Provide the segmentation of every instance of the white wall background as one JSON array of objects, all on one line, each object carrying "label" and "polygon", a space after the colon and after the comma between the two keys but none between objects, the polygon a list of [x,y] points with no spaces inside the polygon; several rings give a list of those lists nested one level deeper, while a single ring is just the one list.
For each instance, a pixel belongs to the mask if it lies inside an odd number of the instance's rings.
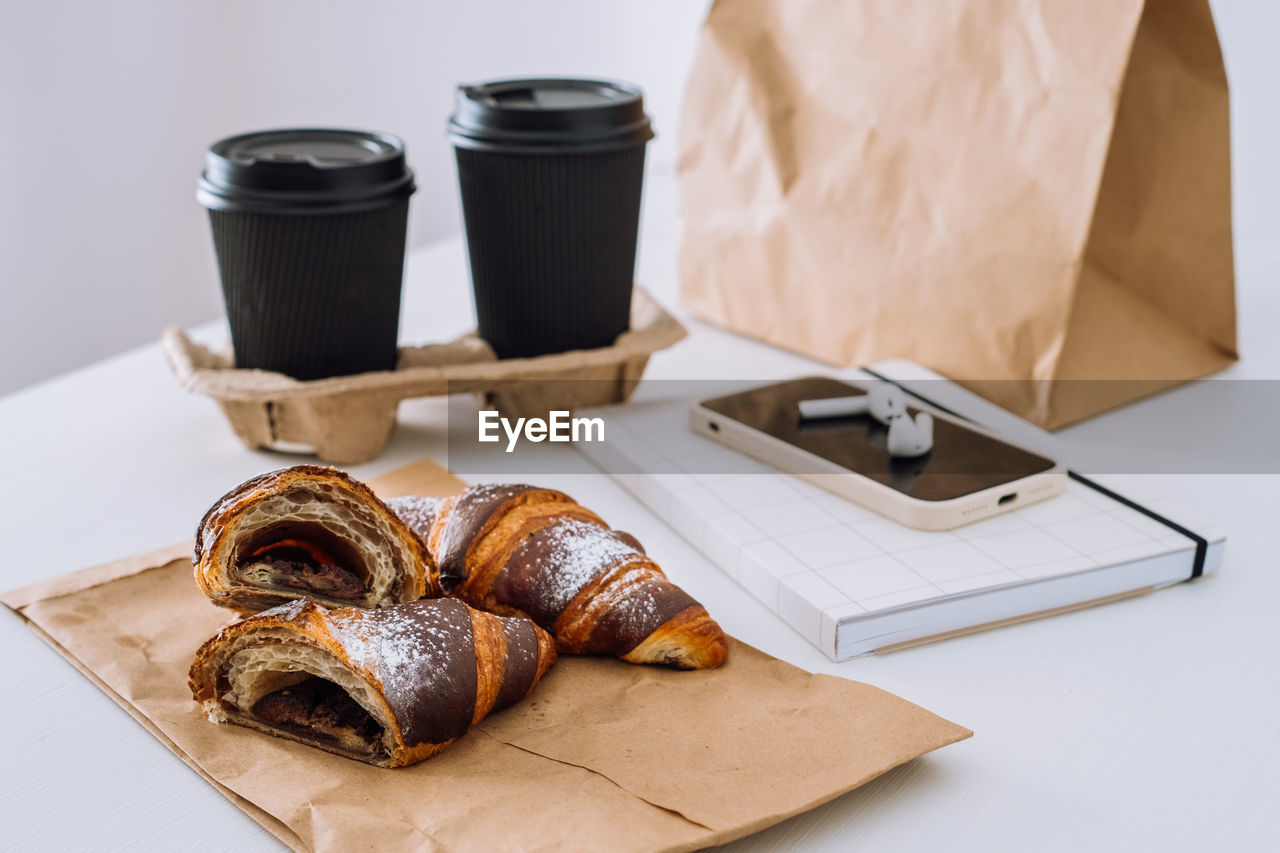
[{"label": "white wall background", "polygon": [[[205,214],[192,198],[205,147],[216,138],[249,129],[293,125],[335,125],[387,130],[404,137],[420,188],[411,206],[411,242],[417,246],[460,229],[451,152],[442,134],[455,82],[527,74],[602,75],[641,83],[659,135],[650,150],[651,164],[671,164],[683,84],[707,0],[470,0],[450,3],[401,0],[204,0],[114,0],[110,3],[4,0],[0,29],[0,394],[156,338],[165,324],[193,325],[220,315],[220,296]],[[1280,3],[1275,0],[1213,0],[1233,92],[1237,246],[1266,254],[1269,270],[1280,271],[1277,202],[1280,197],[1280,106],[1274,89],[1280,80]]]}]

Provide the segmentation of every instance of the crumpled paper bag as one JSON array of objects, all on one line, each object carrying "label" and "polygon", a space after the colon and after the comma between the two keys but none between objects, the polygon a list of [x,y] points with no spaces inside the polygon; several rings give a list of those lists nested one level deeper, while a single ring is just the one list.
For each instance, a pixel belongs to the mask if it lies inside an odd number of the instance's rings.
[{"label": "crumpled paper bag", "polygon": [[853,366],[901,356],[924,364],[1039,425],[1054,428],[1230,364],[1236,357],[1227,81],[1208,0],[1031,0],[717,0],[708,14],[688,86],[680,135],[682,300],[698,315],[729,328],[831,362]]},{"label": "crumpled paper bag", "polygon": [[[734,640],[726,665],[711,672],[677,672],[595,657],[563,657],[526,700],[487,719],[441,754],[410,768],[378,769],[239,727],[209,724],[190,695],[185,678],[195,651],[230,615],[201,596],[192,579],[190,542],[5,593],[1,600],[187,764],[286,844],[297,850],[691,850],[738,838],[818,805],[926,752],[969,737],[971,732],[877,688],[827,675],[810,674]],[[450,494],[463,484],[427,460],[373,481],[380,494]]]}]

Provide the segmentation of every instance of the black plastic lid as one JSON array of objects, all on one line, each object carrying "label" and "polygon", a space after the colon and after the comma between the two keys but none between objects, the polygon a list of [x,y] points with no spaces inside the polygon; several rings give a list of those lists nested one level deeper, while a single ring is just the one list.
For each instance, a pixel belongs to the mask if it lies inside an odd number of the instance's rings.
[{"label": "black plastic lid", "polygon": [[532,152],[608,150],[642,145],[654,136],[644,109],[642,91],[627,83],[581,79],[517,79],[458,86],[454,113],[449,122],[449,138],[458,147],[473,149]]},{"label": "black plastic lid", "polygon": [[285,129],[248,133],[223,139],[213,144],[206,153],[206,167],[198,182],[197,199],[202,205],[213,210],[282,213],[313,213],[348,212],[377,207],[415,192],[413,173],[406,165],[404,143],[390,134],[338,129]]}]

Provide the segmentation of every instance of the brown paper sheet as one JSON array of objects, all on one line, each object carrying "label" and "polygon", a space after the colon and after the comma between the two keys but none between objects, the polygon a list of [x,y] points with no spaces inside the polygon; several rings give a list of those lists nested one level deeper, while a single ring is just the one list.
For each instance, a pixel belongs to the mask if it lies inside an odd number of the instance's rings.
[{"label": "brown paper sheet", "polygon": [[1089,3],[970,0],[716,0],[709,13],[692,68],[680,128],[682,301],[699,316],[737,331],[829,362],[856,365],[903,357],[927,366],[1041,426],[1055,428],[1228,365],[1236,359],[1227,79],[1208,0],[1114,0]]},{"label": "brown paper sheet", "polygon": [[[185,677],[195,649],[229,618],[200,595],[191,577],[189,543],[14,590],[0,599],[170,749],[284,843],[297,850],[349,850],[373,845],[382,850],[484,850],[529,849],[690,850],[735,839],[825,802],[919,755],[971,736],[969,731],[877,688],[835,677],[811,674],[734,641],[727,665],[710,672],[677,672],[601,658],[564,657],[524,703],[490,717],[439,756],[399,771],[375,768],[237,727],[210,725],[190,697]],[[380,494],[448,494],[463,485],[436,464],[424,460],[373,482]]]}]

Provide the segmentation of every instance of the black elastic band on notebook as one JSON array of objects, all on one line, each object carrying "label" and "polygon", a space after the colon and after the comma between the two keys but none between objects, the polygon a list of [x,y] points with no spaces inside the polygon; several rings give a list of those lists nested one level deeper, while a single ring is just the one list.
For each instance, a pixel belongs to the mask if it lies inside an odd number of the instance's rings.
[{"label": "black elastic band on notebook", "polygon": [[1150,518],[1161,523],[1192,540],[1196,546],[1192,571],[1188,579],[1194,580],[1203,574],[1208,545],[1208,540],[1189,529],[1118,493],[1096,482],[1073,470],[1068,470],[1069,477]]},{"label": "black elastic band on notebook", "polygon": [[[1208,542],[1206,538],[1162,515],[1104,486],[1073,470],[1068,470],[1068,477],[1124,505],[1190,539],[1196,545],[1191,574],[1187,580],[1193,580],[1202,576],[1207,554]],[[881,381],[887,382],[897,387],[905,393],[942,412],[972,423],[977,423],[970,418],[936,402],[871,369],[863,367],[863,372]]]}]

